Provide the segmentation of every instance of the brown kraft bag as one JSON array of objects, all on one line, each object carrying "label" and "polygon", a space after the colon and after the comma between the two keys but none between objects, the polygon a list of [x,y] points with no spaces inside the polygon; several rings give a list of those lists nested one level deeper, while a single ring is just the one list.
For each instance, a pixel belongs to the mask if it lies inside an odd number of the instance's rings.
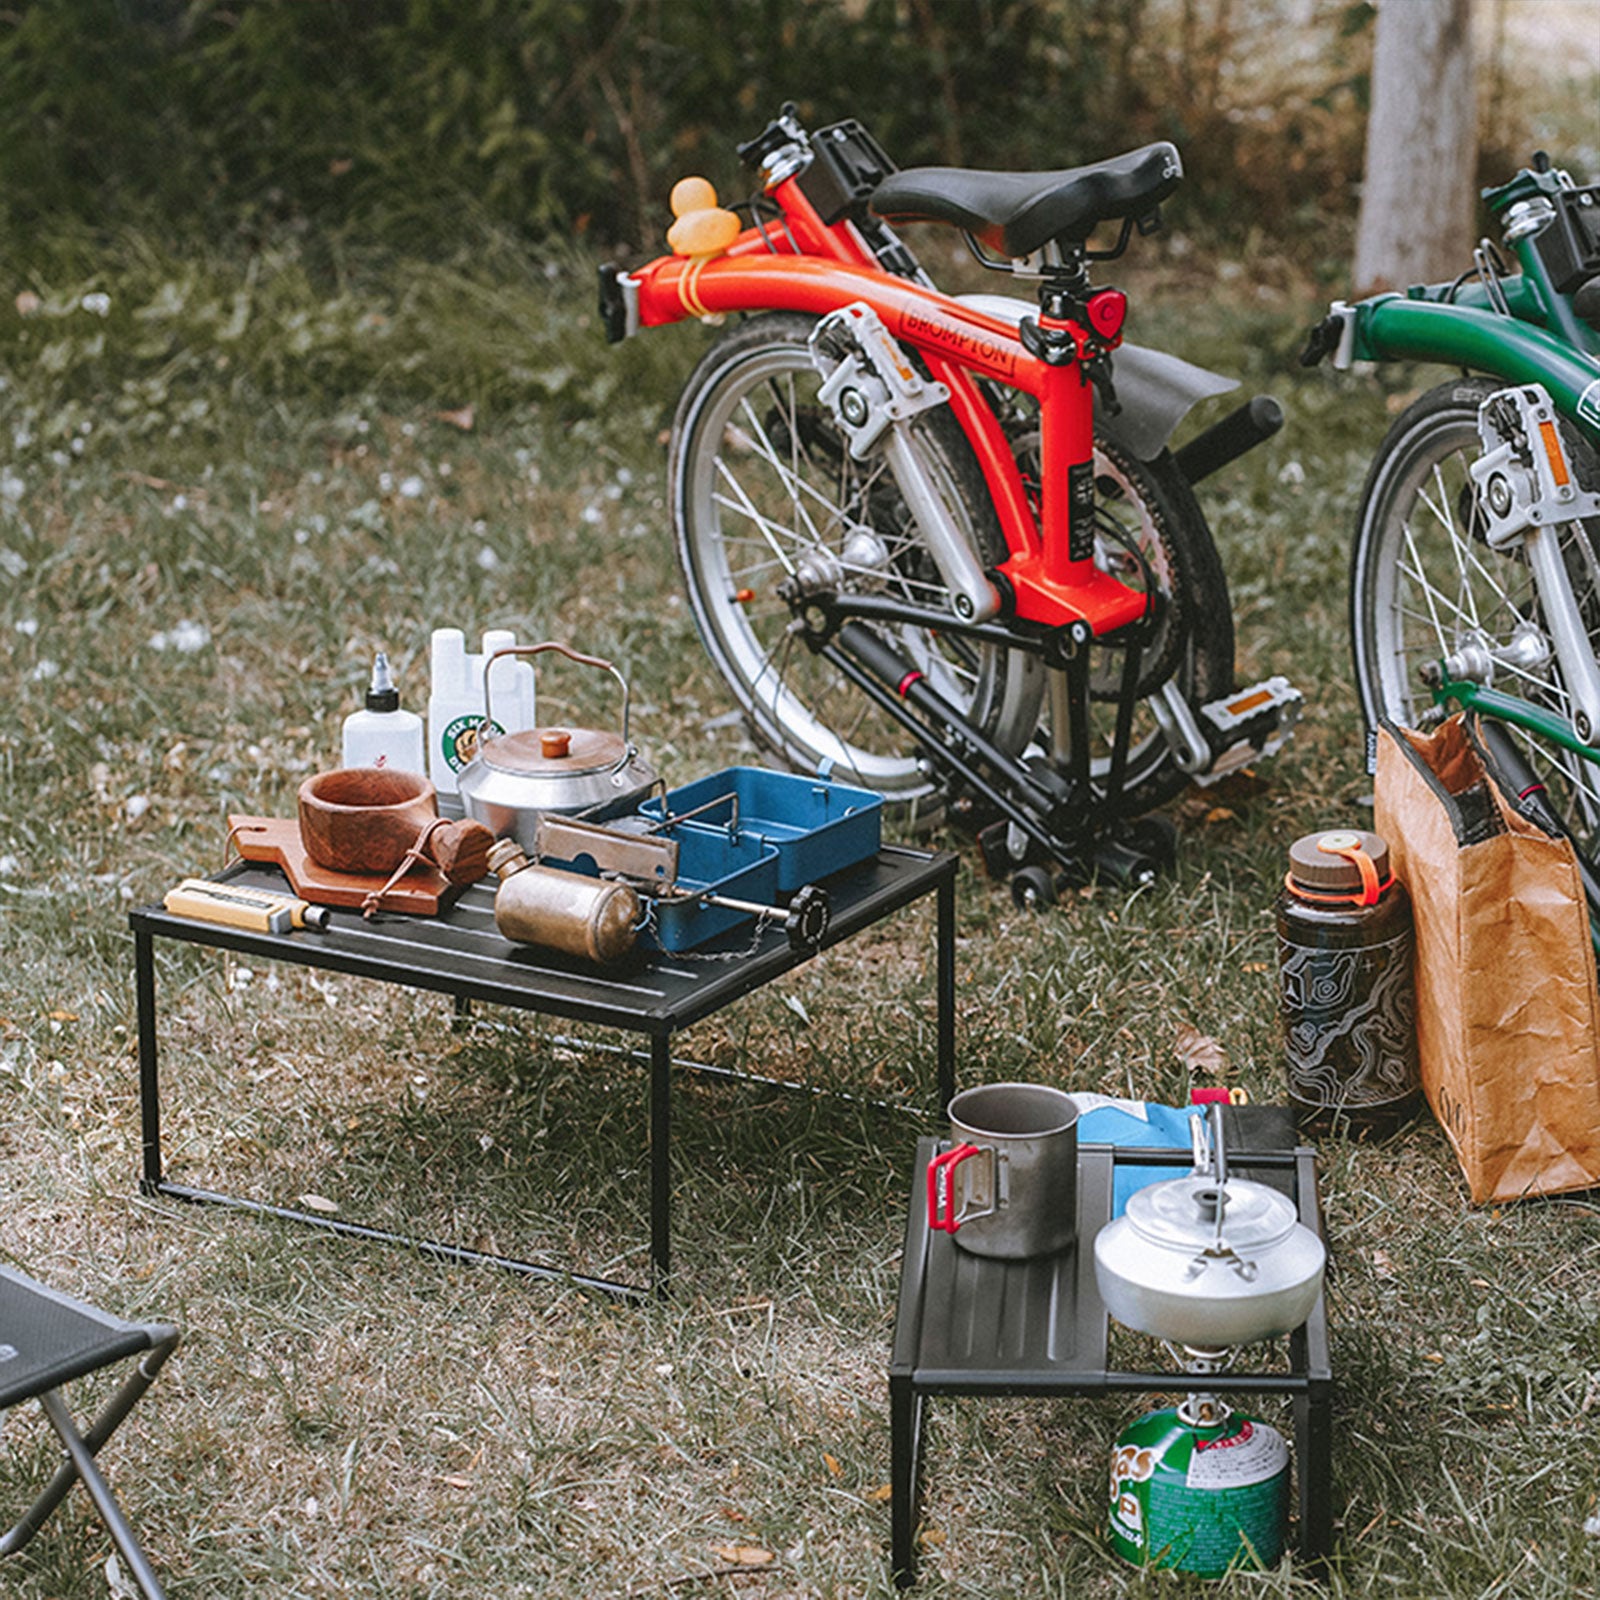
[{"label": "brown kraft bag", "polygon": [[1585,899],[1571,842],[1551,837],[1510,805],[1460,714],[1428,735],[1385,725],[1378,734],[1375,828],[1390,846],[1394,870],[1411,895],[1415,915],[1417,1028],[1421,1075],[1429,1103],[1455,1149],[1475,1203],[1578,1190],[1600,1183],[1600,1002]]}]

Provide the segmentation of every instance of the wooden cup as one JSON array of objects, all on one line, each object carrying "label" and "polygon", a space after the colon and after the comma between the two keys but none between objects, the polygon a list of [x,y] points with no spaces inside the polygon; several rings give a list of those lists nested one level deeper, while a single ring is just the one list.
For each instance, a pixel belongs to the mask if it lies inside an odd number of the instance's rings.
[{"label": "wooden cup", "polygon": [[435,785],[421,775],[376,768],[344,768],[314,775],[299,786],[298,799],[300,834],[307,854],[320,865],[345,874],[388,874],[394,871],[425,827],[437,817]]}]

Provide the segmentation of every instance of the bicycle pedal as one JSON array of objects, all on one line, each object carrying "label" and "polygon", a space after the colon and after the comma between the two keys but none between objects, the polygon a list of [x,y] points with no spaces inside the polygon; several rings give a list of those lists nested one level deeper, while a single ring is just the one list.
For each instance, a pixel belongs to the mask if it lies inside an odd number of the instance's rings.
[{"label": "bicycle pedal", "polygon": [[1214,757],[1205,771],[1190,775],[1198,785],[1207,786],[1251,763],[1275,755],[1290,738],[1303,710],[1303,695],[1283,675],[1276,675],[1199,707],[1199,716]]}]

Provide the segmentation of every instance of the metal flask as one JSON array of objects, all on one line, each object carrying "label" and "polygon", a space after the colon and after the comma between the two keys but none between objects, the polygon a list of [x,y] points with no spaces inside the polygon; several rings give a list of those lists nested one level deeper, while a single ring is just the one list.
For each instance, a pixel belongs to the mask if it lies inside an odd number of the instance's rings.
[{"label": "metal flask", "polygon": [[1203,1119],[1195,1117],[1195,1170],[1186,1177],[1151,1184],[1130,1195],[1124,1214],[1105,1225],[1094,1240],[1095,1272],[1101,1298],[1111,1316],[1131,1329],[1176,1343],[1208,1349],[1255,1342],[1294,1330],[1307,1319],[1321,1290],[1327,1252],[1317,1234],[1299,1222],[1293,1202],[1274,1188],[1228,1175],[1218,1114],[1209,1151]]},{"label": "metal flask", "polygon": [[[511,838],[533,855],[538,821],[541,814],[584,815],[596,821],[633,810],[658,782],[655,771],[632,744],[629,734],[629,691],[626,681],[611,662],[579,654],[563,643],[550,642],[496,651],[485,663],[485,717],[475,752],[458,776],[458,785],[466,815],[489,826],[498,836]],[[509,734],[495,732],[488,684],[493,663],[503,656],[528,656],[554,650],[575,662],[611,673],[622,689],[621,733],[563,727],[547,727]]]}]

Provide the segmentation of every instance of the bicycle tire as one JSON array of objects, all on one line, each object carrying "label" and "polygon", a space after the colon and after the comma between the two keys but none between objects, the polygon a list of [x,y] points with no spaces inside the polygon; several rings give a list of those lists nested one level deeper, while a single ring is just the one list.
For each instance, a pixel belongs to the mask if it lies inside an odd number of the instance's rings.
[{"label": "bicycle tire", "polygon": [[[1472,643],[1504,651],[1516,634],[1548,643],[1533,575],[1520,549],[1493,551],[1475,526],[1469,465],[1481,451],[1477,420],[1480,403],[1505,384],[1489,377],[1462,377],[1437,386],[1417,399],[1391,426],[1372,461],[1362,493],[1351,557],[1349,602],[1353,663],[1363,713],[1370,729],[1382,717],[1407,728],[1429,727],[1438,717],[1417,668]],[[1516,729],[1518,741],[1580,849],[1593,858],[1600,831],[1600,772],[1582,759]],[[1563,550],[1592,646],[1600,643],[1600,528],[1569,523],[1563,531]],[[1570,703],[1554,653],[1541,662],[1496,661],[1492,685],[1566,717]],[[1591,451],[1570,430],[1563,430],[1580,479],[1593,481],[1600,470]]]},{"label": "bicycle tire", "polygon": [[[787,553],[825,545],[848,582],[926,604],[946,604],[946,593],[883,464],[852,462],[814,395],[818,382],[806,344],[814,319],[771,312],[751,319],[723,336],[704,357],[684,389],[672,430],[670,480],[677,554],[701,638],[761,744],[801,771],[831,760],[834,771],[885,793],[893,805],[923,817],[936,816],[946,796],[904,732],[788,633],[789,611],[774,591]],[[1170,455],[1142,463],[1109,443],[1097,442],[1102,558],[1138,584],[1148,571],[1167,595],[1166,614],[1140,678],[1146,693],[1175,673],[1192,702],[1219,696],[1232,687],[1233,633],[1225,579],[1204,516]],[[1015,754],[1049,739],[1043,671],[1035,657],[904,627],[893,630],[896,647],[1001,747]],[[917,418],[915,443],[986,564],[1003,560],[1007,551],[978,465],[954,417],[935,409]],[[1119,811],[1133,816],[1160,804],[1185,784],[1147,710],[1140,712]],[[1093,777],[1103,783],[1121,651],[1096,645],[1091,681],[1096,708]],[[751,482],[752,463],[773,481]],[[747,549],[751,528],[758,529],[762,545]]]},{"label": "bicycle tire", "polygon": [[[914,820],[934,821],[945,798],[938,779],[905,731],[790,632],[791,610],[776,591],[800,555],[822,553],[835,564],[843,585],[938,608],[948,606],[948,594],[884,462],[853,460],[816,393],[820,381],[808,349],[814,318],[766,312],[730,329],[703,356],[681,395],[671,434],[669,478],[677,556],[700,637],[760,743],[798,771],[830,767],[835,776],[877,790]],[[888,631],[897,650],[998,745],[1015,754],[1036,725],[1044,674],[1027,655],[902,625]],[[1005,543],[966,438],[948,412],[935,409],[916,419],[912,444],[985,564],[1005,559]]]}]

